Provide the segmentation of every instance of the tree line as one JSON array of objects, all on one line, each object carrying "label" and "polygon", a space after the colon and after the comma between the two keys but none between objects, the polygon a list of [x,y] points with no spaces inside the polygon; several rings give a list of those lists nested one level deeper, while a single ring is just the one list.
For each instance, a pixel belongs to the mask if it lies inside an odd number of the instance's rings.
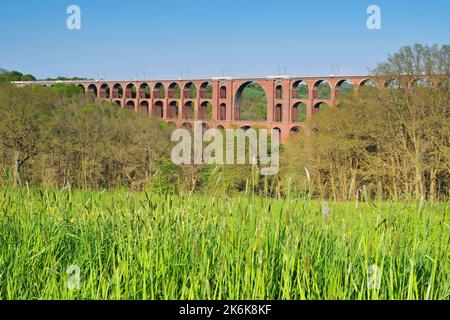
[{"label": "tree line", "polygon": [[12,71],[10,72],[6,70],[0,68],[0,84],[1,82],[14,81],[36,81],[36,79],[33,75],[29,74],[23,74],[17,71]]}]

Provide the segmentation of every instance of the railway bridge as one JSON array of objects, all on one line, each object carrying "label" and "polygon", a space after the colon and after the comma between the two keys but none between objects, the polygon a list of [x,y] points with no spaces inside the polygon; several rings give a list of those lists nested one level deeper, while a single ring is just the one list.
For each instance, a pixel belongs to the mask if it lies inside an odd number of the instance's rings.
[{"label": "railway bridge", "polygon": [[[197,79],[114,81],[100,80],[15,82],[17,86],[40,85],[51,87],[58,84],[73,84],[78,86],[86,93],[99,100],[108,100],[120,108],[133,110],[145,116],[152,116],[163,119],[172,125],[178,127],[192,127],[194,121],[202,121],[205,128],[224,128],[237,127],[244,128],[253,127],[279,131],[282,139],[286,139],[292,134],[298,132],[304,125],[304,120],[309,119],[324,106],[335,107],[339,105],[339,99],[346,90],[358,90],[365,85],[378,86],[388,86],[387,81],[360,75],[355,76],[328,76],[324,77],[312,76],[299,77],[281,76],[246,78],[234,78],[228,77]],[[267,107],[265,117],[261,119],[248,118],[241,115],[241,102],[244,90],[250,85],[259,87],[265,98]]]}]

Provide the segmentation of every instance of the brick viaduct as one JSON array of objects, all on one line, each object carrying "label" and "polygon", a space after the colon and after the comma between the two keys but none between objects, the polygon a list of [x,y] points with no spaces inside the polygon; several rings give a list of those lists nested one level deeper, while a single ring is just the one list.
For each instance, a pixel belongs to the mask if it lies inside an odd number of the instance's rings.
[{"label": "brick viaduct", "polygon": [[[97,99],[110,101],[119,107],[131,109],[146,115],[152,115],[162,119],[177,127],[192,127],[193,121],[203,121],[206,128],[214,128],[247,127],[274,129],[280,131],[282,139],[288,138],[291,134],[299,131],[304,125],[297,117],[299,112],[305,113],[305,118],[309,119],[325,104],[331,107],[338,107],[341,90],[344,84],[351,85],[355,91],[365,85],[386,86],[388,82],[366,76],[293,77],[276,76],[261,78],[222,78],[179,80],[119,81],[57,81],[17,82],[16,86],[37,85],[51,86],[61,83],[78,85],[87,93],[93,96]],[[256,121],[250,121],[242,120],[240,116],[240,103],[243,90],[251,83],[257,84],[264,90],[267,106],[266,120]],[[325,98],[319,95],[319,86],[329,85],[328,93]],[[302,85],[304,93],[300,95]]]}]

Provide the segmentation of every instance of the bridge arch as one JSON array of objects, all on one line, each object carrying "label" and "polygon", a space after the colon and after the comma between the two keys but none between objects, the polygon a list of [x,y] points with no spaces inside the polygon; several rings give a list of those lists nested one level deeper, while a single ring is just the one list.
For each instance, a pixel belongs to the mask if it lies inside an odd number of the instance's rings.
[{"label": "bridge arch", "polygon": [[298,80],[293,83],[292,92],[292,98],[295,99],[308,99],[309,97],[309,87],[308,83],[304,80]]},{"label": "bridge arch", "polygon": [[126,91],[125,95],[127,99],[136,99],[137,95],[136,87],[135,84],[131,83],[129,83],[126,87]]},{"label": "bridge arch", "polygon": [[401,89],[404,87],[398,79],[390,79],[386,81],[384,85],[386,87],[384,88],[393,89]]},{"label": "bridge arch", "polygon": [[173,82],[169,85],[168,90],[168,98],[171,99],[180,99],[181,97],[180,87],[178,83],[177,82]]},{"label": "bridge arch", "polygon": [[259,121],[267,121],[267,109],[268,104],[266,91],[264,88],[264,86],[257,81],[248,81],[241,84],[236,91],[234,98],[234,120]]},{"label": "bridge arch", "polygon": [[170,102],[168,110],[168,118],[173,119],[177,119],[179,114],[179,108],[178,103],[177,101],[174,101]]},{"label": "bridge arch", "polygon": [[283,122],[283,106],[282,104],[278,104],[275,106],[274,113],[274,122]]},{"label": "bridge arch", "polygon": [[414,80],[413,80],[411,84],[412,87],[419,88],[430,88],[432,87],[432,83],[428,80],[425,78],[418,78]]},{"label": "bridge arch", "polygon": [[201,120],[209,120],[211,119],[212,111],[212,105],[210,102],[206,101],[205,101],[200,104],[198,114],[198,118]]},{"label": "bridge arch", "polygon": [[165,88],[163,83],[159,82],[155,84],[153,90],[153,98],[157,99],[161,99],[165,98]]},{"label": "bridge arch", "polygon": [[273,133],[274,131],[278,132],[281,137],[282,130],[280,129],[282,128],[277,127],[273,127],[272,130]]},{"label": "bridge arch", "polygon": [[192,101],[188,101],[184,103],[183,108],[183,119],[193,119],[194,117],[194,104]]},{"label": "bridge arch", "polygon": [[290,134],[291,136],[300,133],[300,129],[302,129],[298,126],[295,126],[290,129]]},{"label": "bridge arch", "polygon": [[212,99],[212,94],[213,88],[211,83],[209,82],[203,82],[200,86],[199,94],[199,98],[202,99]]},{"label": "bridge arch", "polygon": [[252,128],[250,125],[244,125],[246,126],[242,126],[238,129],[244,130],[242,131],[246,131]]},{"label": "bridge arch", "polygon": [[164,105],[163,101],[156,101],[153,106],[153,116],[157,118],[163,118],[164,109]]},{"label": "bridge arch", "polygon": [[375,80],[371,79],[365,79],[361,81],[359,85],[359,88],[368,87],[378,88],[378,84]]},{"label": "bridge arch", "polygon": [[196,99],[197,97],[197,89],[194,83],[193,82],[190,82],[186,83],[183,89],[183,98],[186,99]]},{"label": "bridge arch", "polygon": [[135,102],[132,100],[128,100],[130,101],[127,101],[125,105],[127,109],[132,110],[136,109],[135,108]]},{"label": "bridge arch", "polygon": [[113,98],[123,98],[123,88],[121,84],[117,83],[113,86],[112,94]]},{"label": "bridge arch", "polygon": [[81,94],[82,92],[83,94],[86,93],[86,90],[84,85],[80,84],[79,83],[78,88]]},{"label": "bridge arch", "polygon": [[184,122],[182,125],[183,128],[190,130],[192,129],[192,124],[188,122]]},{"label": "bridge arch", "polygon": [[283,99],[283,86],[281,85],[277,85],[275,88],[275,99]]},{"label": "bridge arch", "polygon": [[142,83],[139,87],[139,98],[142,99],[150,99],[151,97],[151,92],[150,85],[147,83]]},{"label": "bridge arch", "polygon": [[314,83],[313,88],[313,99],[331,99],[331,85],[329,81],[327,80],[319,80]]},{"label": "bridge arch", "polygon": [[116,100],[113,102],[114,106],[118,107],[122,107],[122,101],[120,100]]},{"label": "bridge arch", "polygon": [[149,112],[149,105],[148,101],[141,101],[139,105],[139,113],[143,115],[147,116]]},{"label": "bridge arch", "polygon": [[98,97],[98,93],[97,86],[94,84],[90,84],[88,87],[88,94],[95,97]]},{"label": "bridge arch", "polygon": [[294,122],[304,122],[307,118],[307,106],[305,103],[301,102],[298,102],[294,104],[291,111],[291,121]]},{"label": "bridge arch", "polygon": [[329,106],[326,102],[320,101],[322,102],[317,102],[314,106],[314,110],[317,111],[323,109],[330,107]]},{"label": "bridge arch", "polygon": [[218,113],[217,111],[218,116],[218,120],[223,121],[227,120],[226,119],[227,107],[225,103],[221,103],[219,106]]},{"label": "bridge arch", "polygon": [[110,97],[110,90],[109,85],[105,83],[106,84],[102,84],[100,88],[100,96],[101,98],[105,98],[109,99]]},{"label": "bridge arch", "polygon": [[353,81],[350,79],[343,79],[339,81],[338,81],[335,86],[335,98],[343,97],[353,92],[354,92],[355,87]]},{"label": "bridge arch", "polygon": [[221,86],[219,90],[219,98],[222,99],[226,99],[227,97],[227,90],[226,86]]}]

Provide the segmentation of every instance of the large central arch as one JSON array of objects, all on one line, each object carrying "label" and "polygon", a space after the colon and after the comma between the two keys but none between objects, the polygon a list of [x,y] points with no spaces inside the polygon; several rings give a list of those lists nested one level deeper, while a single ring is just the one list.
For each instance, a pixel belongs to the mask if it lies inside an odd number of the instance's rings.
[{"label": "large central arch", "polygon": [[234,104],[234,120],[255,121],[267,121],[267,111],[268,105],[267,96],[265,91],[262,85],[255,81],[249,81],[240,85],[235,95]]}]

